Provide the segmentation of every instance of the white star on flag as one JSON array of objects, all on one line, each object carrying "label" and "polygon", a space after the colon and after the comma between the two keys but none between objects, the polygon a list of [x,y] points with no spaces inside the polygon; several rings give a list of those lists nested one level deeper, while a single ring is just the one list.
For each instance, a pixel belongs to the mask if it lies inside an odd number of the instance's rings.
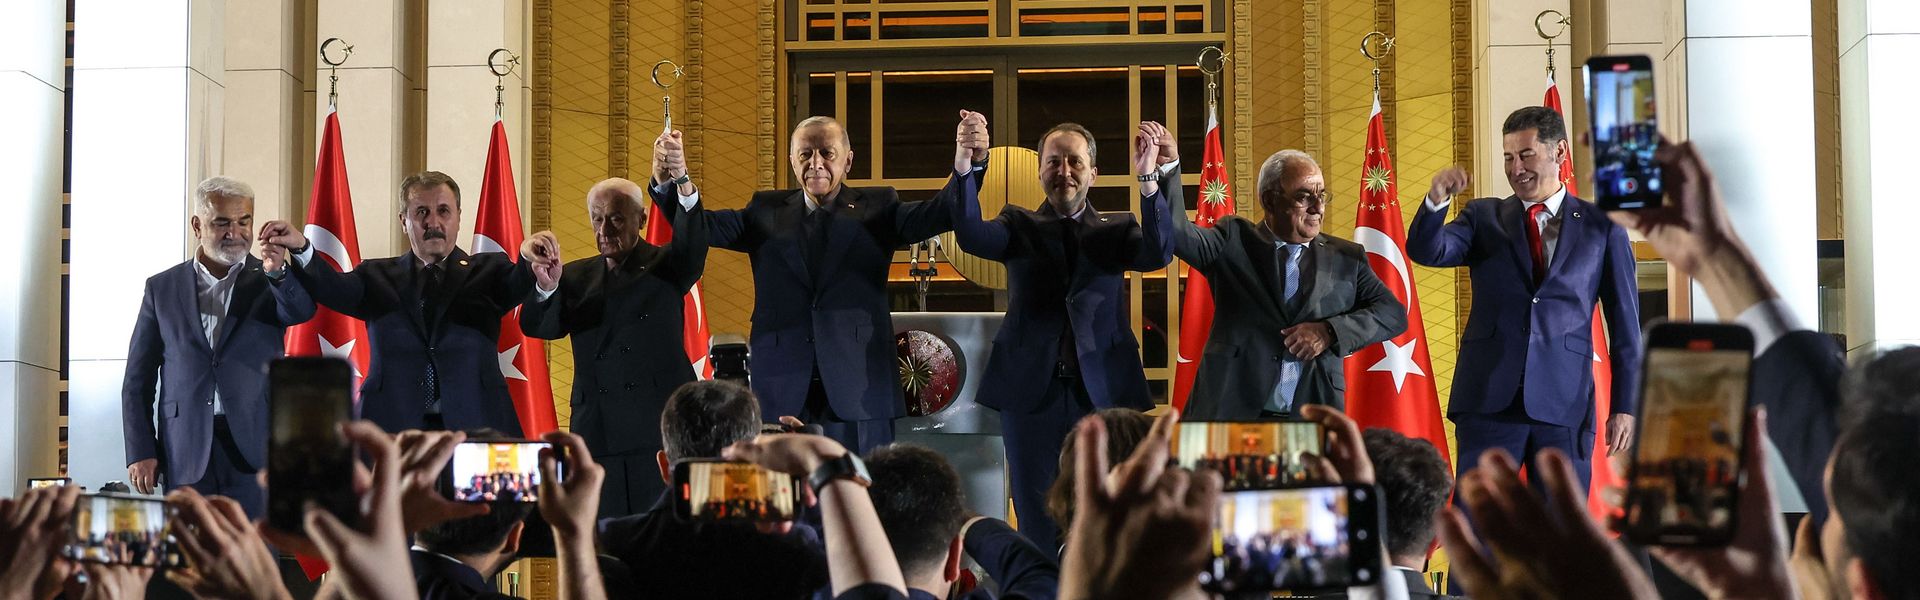
[{"label": "white star on flag", "polygon": [[1400,392],[1409,373],[1426,376],[1413,359],[1414,350],[1419,341],[1416,337],[1404,345],[1396,345],[1390,341],[1382,342],[1384,355],[1381,360],[1368,368],[1368,372],[1385,371],[1392,373],[1395,381],[1396,392]]},{"label": "white star on flag", "polygon": [[526,375],[513,364],[521,348],[521,345],[515,345],[498,354],[499,367],[504,377],[512,379],[527,380]]},{"label": "white star on flag", "polygon": [[348,362],[356,377],[362,376],[352,358],[353,347],[357,344],[358,339],[348,339],[345,344],[337,346],[333,344],[322,335],[316,334],[322,356],[339,358]]}]

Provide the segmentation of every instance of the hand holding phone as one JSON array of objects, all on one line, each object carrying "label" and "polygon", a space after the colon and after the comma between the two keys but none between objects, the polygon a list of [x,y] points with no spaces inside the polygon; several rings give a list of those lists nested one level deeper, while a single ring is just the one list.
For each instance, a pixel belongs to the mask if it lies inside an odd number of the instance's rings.
[{"label": "hand holding phone", "polygon": [[1664,191],[1661,170],[1654,157],[1660,141],[1656,116],[1657,110],[1651,59],[1643,55],[1629,56],[1596,56],[1587,61],[1585,71],[1592,148],[1595,171],[1593,178],[1596,205],[1607,211],[1647,209],[1660,206]]},{"label": "hand holding phone", "polygon": [[447,471],[451,497],[454,501],[469,503],[537,503],[542,476],[539,466],[541,453],[551,448],[548,442],[523,440],[465,441],[454,446],[450,467]]},{"label": "hand holding phone", "polygon": [[1622,534],[1642,545],[1723,545],[1730,540],[1736,527],[1740,473],[1744,465],[1745,430],[1754,341],[1751,332],[1739,325],[1695,323],[1660,323],[1648,331],[1641,408],[1646,426],[1629,471]]},{"label": "hand holding phone", "polygon": [[82,495],[72,509],[70,537],[62,554],[65,558],[82,562],[154,567],[178,563],[169,559],[172,543],[170,525],[173,510],[162,500],[155,498],[107,493]]},{"label": "hand holding phone", "polygon": [[1175,464],[1190,470],[1208,469],[1221,474],[1226,491],[1274,488],[1331,482],[1313,465],[1322,461],[1325,452],[1323,427],[1316,422],[1295,420],[1267,421],[1183,421],[1175,427],[1171,441]]},{"label": "hand holding phone", "polygon": [[1333,485],[1312,487],[1228,492],[1222,496],[1214,515],[1214,543],[1210,562],[1199,578],[1205,590],[1224,593],[1325,590],[1371,585],[1381,580],[1384,505],[1374,485]]},{"label": "hand holding phone", "polygon": [[803,501],[801,482],[793,475],[764,468],[753,463],[704,459],[689,459],[674,465],[672,488],[675,513],[684,518],[720,521],[753,522],[793,521],[798,518],[799,507]]},{"label": "hand holding phone", "polygon": [[269,400],[270,424],[267,473],[268,524],[284,533],[297,533],[303,530],[305,505],[311,501],[344,522],[352,526],[359,516],[359,499],[353,487],[354,453],[340,427],[352,418],[352,372],[345,360],[316,357],[289,357],[273,361],[269,368]]}]

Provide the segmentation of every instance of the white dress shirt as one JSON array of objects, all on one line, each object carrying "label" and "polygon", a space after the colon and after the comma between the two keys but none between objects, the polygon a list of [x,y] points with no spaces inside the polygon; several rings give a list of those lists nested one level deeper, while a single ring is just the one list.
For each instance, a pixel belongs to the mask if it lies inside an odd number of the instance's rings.
[{"label": "white dress shirt", "polygon": [[[1550,265],[1556,249],[1561,227],[1561,207],[1567,194],[1567,189],[1563,185],[1560,190],[1549,196],[1546,200],[1539,202],[1523,201],[1523,210],[1530,210],[1533,205],[1544,203],[1547,208],[1534,222],[1534,226],[1540,232],[1544,248],[1544,256]],[[1428,196],[1424,201],[1425,208],[1432,211],[1445,212],[1450,206],[1452,197],[1437,201]]]},{"label": "white dress shirt", "polygon": [[[238,275],[245,266],[243,262],[229,267],[225,277],[215,277],[205,265],[200,251],[196,251],[196,256],[193,262],[196,274],[195,280],[196,302],[203,331],[210,348],[217,352],[229,324],[226,319]],[[213,398],[214,414],[224,415],[224,408],[216,385]]]}]

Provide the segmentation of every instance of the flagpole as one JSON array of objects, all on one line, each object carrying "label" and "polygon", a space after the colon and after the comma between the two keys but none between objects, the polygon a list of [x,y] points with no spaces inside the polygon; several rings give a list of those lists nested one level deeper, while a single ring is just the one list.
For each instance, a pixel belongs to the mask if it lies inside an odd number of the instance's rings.
[{"label": "flagpole", "polygon": [[1380,31],[1373,31],[1364,36],[1360,44],[1360,49],[1363,55],[1373,63],[1371,74],[1373,81],[1373,88],[1374,98],[1377,103],[1381,85],[1381,74],[1380,63],[1390,55],[1395,46],[1395,39]]},{"label": "flagpole", "polygon": [[[330,111],[335,109],[337,100],[337,69],[349,59],[353,51],[354,46],[337,37],[331,37],[322,42],[319,49],[319,57],[322,62],[329,66],[329,91],[328,98]],[[338,61],[331,59],[328,55],[328,48],[335,43],[342,44],[342,54]]]},{"label": "flagpole", "polygon": [[[1554,59],[1556,51],[1555,46],[1555,40],[1566,32],[1571,23],[1571,17],[1556,10],[1548,9],[1536,15],[1535,26],[1537,35],[1548,43],[1545,52],[1547,61],[1546,70],[1549,80],[1557,81]],[[1542,20],[1551,17],[1555,18],[1547,23],[1560,25],[1559,30],[1551,35],[1547,33]]]},{"label": "flagpole", "polygon": [[[684,68],[670,59],[664,59],[655,63],[650,74],[652,82],[663,91],[662,103],[663,107],[663,133],[671,133],[671,95],[666,93],[670,88],[678,83],[684,75]],[[672,68],[667,72],[670,77],[667,81],[662,81],[661,68],[669,66]]]}]

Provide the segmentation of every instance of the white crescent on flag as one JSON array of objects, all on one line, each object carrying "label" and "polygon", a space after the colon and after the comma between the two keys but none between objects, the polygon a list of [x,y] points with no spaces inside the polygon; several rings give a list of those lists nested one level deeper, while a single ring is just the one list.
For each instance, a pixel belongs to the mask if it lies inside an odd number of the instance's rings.
[{"label": "white crescent on flag", "polygon": [[476,254],[492,252],[507,253],[505,249],[496,241],[484,234],[476,233],[474,239],[474,248],[473,253]]},{"label": "white crescent on flag", "polygon": [[1389,235],[1371,227],[1357,227],[1354,232],[1354,241],[1361,243],[1369,254],[1376,254],[1384,258],[1393,266],[1400,277],[1401,283],[1409,289],[1414,285],[1410,277],[1406,259],[1400,248]]},{"label": "white crescent on flag", "polygon": [[316,224],[307,224],[303,230],[305,236],[309,239],[314,251],[332,259],[338,271],[343,273],[352,271],[355,266],[350,259],[350,255],[343,242],[330,231]]}]

